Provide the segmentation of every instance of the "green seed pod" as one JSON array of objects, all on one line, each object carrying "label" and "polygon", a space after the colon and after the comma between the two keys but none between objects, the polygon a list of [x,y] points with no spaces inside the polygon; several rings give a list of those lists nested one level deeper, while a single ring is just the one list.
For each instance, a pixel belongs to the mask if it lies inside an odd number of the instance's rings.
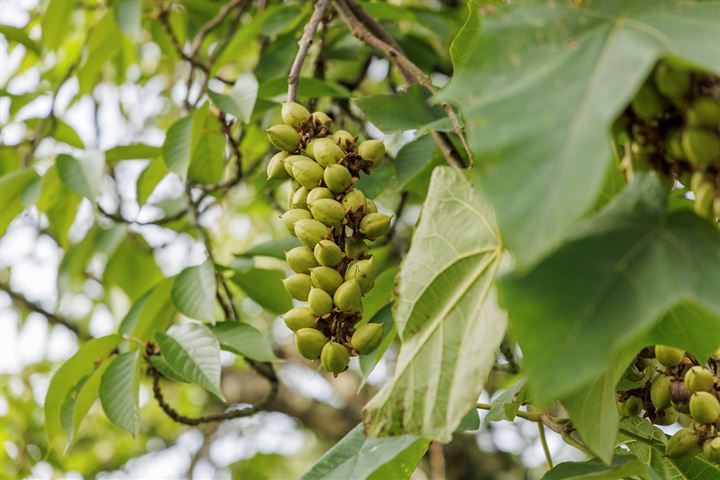
[{"label": "green seed pod", "polygon": [[376,213],[379,211],[378,210],[373,200],[366,198],[366,212],[364,213]]},{"label": "green seed pod", "polygon": [[336,164],[344,157],[344,153],[341,148],[337,145],[333,139],[325,137],[327,138],[324,138],[315,139],[313,143],[313,156],[318,163],[324,167],[331,165]]},{"label": "green seed pod", "polygon": [[653,380],[650,393],[652,402],[656,409],[664,409],[670,407],[670,386],[672,381],[671,377],[662,374]]},{"label": "green seed pod", "polygon": [[297,300],[306,301],[311,287],[311,280],[309,275],[305,274],[296,273],[283,280],[285,288],[290,295]]},{"label": "green seed pod", "polygon": [[338,287],[333,296],[334,303],[339,310],[343,312],[354,312],[359,313],[362,309],[362,304],[361,300],[362,296],[362,292],[359,283],[353,279],[344,282]]},{"label": "green seed pod", "polygon": [[663,410],[656,410],[655,425],[661,425],[666,426],[671,425],[677,422],[678,418],[678,412],[671,408],[668,408]]},{"label": "green seed pod", "polygon": [[689,402],[679,402],[671,401],[671,408],[680,413],[689,414]]},{"label": "green seed pod", "polygon": [[666,456],[674,459],[693,456],[701,452],[698,435],[693,428],[684,428],[673,435],[669,440],[666,446],[665,455]]},{"label": "green seed pod", "polygon": [[698,166],[706,166],[712,164],[720,159],[720,137],[715,133],[703,129],[695,128],[685,128],[682,133],[682,144],[683,150],[689,162]]},{"label": "green seed pod", "polygon": [[366,208],[366,198],[363,192],[359,189],[355,188],[346,193],[342,200],[342,204],[345,209],[351,212],[364,211]]},{"label": "green seed pod", "polygon": [[353,335],[351,339],[351,345],[359,354],[367,354],[373,352],[379,345],[383,339],[384,327],[382,324],[374,323],[368,323],[358,328]]},{"label": "green seed pod", "polygon": [[384,143],[380,140],[366,140],[358,145],[358,154],[367,160],[371,161],[373,167],[377,166],[384,160],[385,154],[385,150]]},{"label": "green seed pod", "polygon": [[307,209],[307,198],[309,191],[306,187],[301,186],[294,192],[291,201],[291,208],[298,209]]},{"label": "green seed pod", "polygon": [[303,328],[296,331],[295,342],[296,340],[296,347],[303,357],[312,360],[319,358],[324,346],[328,341],[327,337],[321,332],[313,328]]},{"label": "green seed pod", "polygon": [[328,235],[330,231],[330,229],[318,221],[313,219],[305,219],[295,222],[295,234],[300,241],[308,247],[314,248],[317,243]]},{"label": "green seed pod", "polygon": [[703,445],[703,455],[711,462],[716,464],[720,464],[720,437],[716,437],[711,439],[706,440]]},{"label": "green seed pod", "polygon": [[310,307],[304,306],[292,308],[283,317],[284,322],[290,330],[296,331],[302,328],[314,328],[316,321],[316,316]]},{"label": "green seed pod", "polygon": [[323,177],[326,185],[332,192],[341,193],[345,191],[352,183],[352,178],[350,173],[347,168],[338,164],[327,166],[324,172]]},{"label": "green seed pod", "polygon": [[329,189],[325,187],[317,187],[309,191],[307,199],[307,204],[312,205],[316,201],[322,199],[335,199],[335,195]]},{"label": "green seed pod", "polygon": [[356,138],[351,133],[345,130],[338,130],[332,134],[332,138],[335,143],[342,148],[346,148],[350,145],[355,144]]},{"label": "green seed pod", "polygon": [[631,396],[621,402],[618,402],[618,410],[622,417],[632,417],[639,416],[642,411],[643,406],[643,402],[640,398],[635,396]]},{"label": "green seed pod", "polygon": [[668,346],[662,345],[655,345],[655,356],[659,363],[666,367],[673,367],[678,365],[682,360],[685,354],[684,350]]},{"label": "green seed pod", "polygon": [[693,394],[690,400],[689,405],[690,414],[695,421],[703,425],[707,425],[715,423],[720,417],[720,402],[713,393],[701,391]]},{"label": "green seed pod", "polygon": [[711,97],[700,97],[692,104],[687,113],[687,122],[690,126],[707,128],[712,129],[716,129],[720,127],[720,102]]},{"label": "green seed pod", "polygon": [[334,294],[343,281],[342,277],[338,271],[329,267],[321,266],[311,269],[311,274],[310,274],[312,285],[325,291],[330,294]]},{"label": "green seed pod", "polygon": [[666,107],[666,100],[660,95],[652,84],[646,82],[637,93],[631,104],[633,110],[637,116],[643,119],[648,120],[659,115]]},{"label": "green seed pod", "polygon": [[687,371],[684,378],[685,384],[689,391],[694,393],[704,391],[710,391],[714,384],[715,380],[712,372],[704,367],[698,366],[694,366]]},{"label": "green seed pod", "polygon": [[367,246],[364,240],[351,237],[346,239],[345,244],[345,254],[350,258],[357,258],[364,255],[368,252]]},{"label": "green seed pod", "polygon": [[310,291],[308,298],[309,307],[314,314],[320,317],[332,311],[334,306],[332,298],[329,293],[319,288],[313,287]]},{"label": "green seed pod", "polygon": [[333,199],[320,199],[313,202],[310,207],[310,210],[314,218],[324,224],[330,227],[334,227],[340,225],[345,216],[345,209],[341,203]]},{"label": "green seed pod", "polygon": [[697,192],[700,188],[700,187],[706,180],[704,171],[696,170],[692,175],[689,187],[692,191]]},{"label": "green seed pod", "polygon": [[668,134],[667,147],[671,154],[673,156],[678,159],[685,159],[685,153],[682,147],[682,132],[679,130],[674,130]]},{"label": "green seed pod", "polygon": [[362,260],[356,260],[350,263],[347,268],[345,274],[345,280],[347,281],[353,279],[357,281],[361,288],[363,294],[370,290],[374,285],[375,276],[372,258],[368,259]]},{"label": "green seed pod", "polygon": [[719,197],[714,198],[712,206],[713,214],[714,218],[720,218],[720,196],[717,196]]},{"label": "green seed pod", "polygon": [[343,257],[343,253],[339,246],[334,241],[328,240],[322,240],[314,247],[314,258],[321,266],[334,267],[339,264]]},{"label": "green seed pod", "polygon": [[268,164],[266,172],[268,180],[283,180],[289,178],[289,175],[285,169],[284,163],[284,159],[288,156],[288,152],[279,152],[272,156]]},{"label": "green seed pod", "polygon": [[293,102],[282,103],[281,114],[284,123],[296,129],[299,128],[302,123],[310,117],[310,113],[303,105]]},{"label": "green seed pod", "polygon": [[364,216],[361,221],[359,227],[360,232],[370,239],[374,240],[385,234],[389,230],[391,219],[391,217],[387,215],[379,213],[371,213]]},{"label": "green seed pod", "polygon": [[301,160],[312,161],[312,159],[304,155],[290,155],[285,158],[284,162],[284,167],[286,171],[290,176],[294,178],[293,172],[292,168],[293,168],[294,163]]},{"label": "green seed pod", "polygon": [[316,139],[313,139],[307,142],[304,150],[304,154],[312,159],[315,159],[313,151],[313,146]]},{"label": "green seed pod", "polygon": [[714,198],[715,193],[713,184],[709,181],[704,181],[695,192],[695,200],[693,206],[694,210],[697,215],[705,218],[710,217],[712,210],[713,196]]},{"label": "green seed pod", "polygon": [[319,265],[316,260],[312,249],[304,246],[299,246],[287,251],[285,254],[286,261],[292,270],[297,273],[308,274],[310,273],[310,269]]},{"label": "green seed pod", "polygon": [[303,186],[310,190],[319,186],[323,176],[323,168],[314,161],[308,159],[306,160],[299,160],[293,163],[292,168],[294,178]]},{"label": "green seed pod", "polygon": [[295,227],[297,223],[302,220],[308,220],[312,219],[312,215],[309,211],[302,209],[292,209],[285,212],[281,217],[283,223],[291,234],[296,236]]},{"label": "green seed pod", "polygon": [[330,117],[323,112],[316,111],[318,112],[312,112],[311,117],[314,123],[325,126],[329,129],[332,125],[332,121]]},{"label": "green seed pod", "polygon": [[654,76],[656,86],[659,93],[672,98],[679,98],[685,95],[690,89],[692,81],[690,72],[677,69],[667,64],[663,63],[658,66]]},{"label": "green seed pod", "polygon": [[336,374],[343,372],[347,367],[349,363],[349,355],[346,348],[341,344],[334,342],[328,342],[323,348],[321,354],[321,366],[327,371]]},{"label": "green seed pod", "polygon": [[297,131],[292,127],[288,125],[275,125],[265,130],[265,131],[270,142],[278,149],[288,152],[294,151],[298,146],[300,142],[300,137]]}]

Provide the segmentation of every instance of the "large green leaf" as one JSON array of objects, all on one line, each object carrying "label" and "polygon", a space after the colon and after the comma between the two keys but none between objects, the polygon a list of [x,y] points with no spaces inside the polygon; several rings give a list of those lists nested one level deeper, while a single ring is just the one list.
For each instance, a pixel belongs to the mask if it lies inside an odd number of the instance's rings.
[{"label": "large green leaf", "polygon": [[177,313],[171,299],[171,292],[175,279],[170,278],[161,281],[136,301],[121,322],[119,332],[125,335],[131,335],[136,338],[147,340],[151,339],[156,332],[164,330],[170,322],[173,316]]},{"label": "large green leaf", "polygon": [[447,442],[463,418],[474,404],[483,388],[506,328],[506,316],[497,305],[493,282],[504,258],[492,211],[459,171],[446,167],[439,167],[435,171],[412,245],[400,271],[395,322],[402,342],[394,377],[367,405],[364,416],[369,435],[417,434]]},{"label": "large green leaf", "polygon": [[42,179],[40,196],[37,203],[38,209],[47,215],[49,224],[48,229],[51,234],[59,243],[64,248],[68,248],[68,232],[74,221],[82,197],[69,189],[61,180],[58,171],[56,164],[46,172]]},{"label": "large green leaf", "polygon": [[119,335],[111,335],[88,341],[81,346],[76,353],[57,370],[51,379],[45,399],[44,407],[45,417],[45,428],[51,447],[63,431],[61,420],[61,413],[62,405],[67,395],[83,377],[90,375],[95,370],[95,361],[102,361],[119,344],[122,339]]},{"label": "large green leaf", "polygon": [[274,353],[270,344],[266,337],[258,330],[249,324],[237,322],[225,321],[210,327],[210,329],[219,341],[222,348],[255,360],[272,362],[280,360]]},{"label": "large green leaf", "polygon": [[356,102],[358,106],[375,126],[385,133],[414,129],[427,125],[445,117],[443,109],[437,106],[428,105],[426,92],[418,86],[413,86],[406,91],[396,95],[378,95],[360,98]]},{"label": "large green leaf", "polygon": [[88,36],[87,45],[87,52],[84,61],[80,67],[77,74],[81,93],[87,93],[91,92],[96,83],[97,78],[105,64],[114,57],[121,47],[120,39],[122,34],[114,18],[113,12],[109,10],[93,28]]},{"label": "large green leaf", "polygon": [[[526,274],[516,272],[500,280],[502,298],[509,310],[513,328],[523,350],[524,362],[535,398],[540,401],[547,401],[569,393],[597,376],[615,355],[632,341],[637,341],[656,326],[661,317],[672,307],[681,302],[691,302],[716,315],[720,315],[720,298],[716,289],[720,282],[720,233],[716,227],[686,211],[666,213],[663,208],[664,191],[654,176],[644,176],[637,179],[596,217],[588,221],[572,239]],[[690,337],[706,336],[705,323],[685,322],[684,334]]]},{"label": "large green leaf", "polygon": [[149,159],[157,157],[161,152],[161,148],[138,143],[134,144],[117,146],[105,151],[105,158],[107,162],[114,163],[121,160],[138,159]]},{"label": "large green leaf", "polygon": [[241,257],[266,256],[285,260],[285,252],[302,244],[294,237],[288,237],[272,240],[260,243],[253,246],[249,249],[241,253],[235,254],[236,256]]},{"label": "large green leaf", "polygon": [[611,155],[609,132],[612,121],[628,103],[661,55],[674,55],[720,73],[720,58],[717,54],[717,26],[720,16],[717,2],[622,2],[618,1],[590,2],[579,8],[568,2],[551,2],[534,0],[499,6],[496,13],[485,17],[480,36],[464,30],[459,44],[467,54],[461,56],[454,50],[459,72],[439,97],[464,107],[472,149],[479,162],[478,174],[488,198],[496,208],[499,225],[505,242],[519,264],[526,266],[536,261],[566,237],[576,222],[594,203],[601,190]]},{"label": "large green leaf", "polygon": [[202,264],[184,269],[176,278],[172,290],[172,300],[178,310],[189,318],[211,321],[215,321],[215,303],[216,291],[215,270],[213,264],[209,259]]},{"label": "large green leaf", "polygon": [[415,177],[419,175],[432,160],[436,145],[431,135],[426,135],[407,144],[401,148],[396,157],[394,163],[397,174],[398,189],[404,190],[407,184],[411,182]]},{"label": "large green leaf", "polygon": [[140,419],[138,403],[139,387],[139,352],[133,351],[118,355],[108,367],[102,377],[100,384],[99,395],[103,409],[108,418],[117,426],[136,437],[140,426]]},{"label": "large green leaf", "polygon": [[258,81],[251,72],[247,72],[240,75],[228,94],[224,94],[208,91],[208,95],[215,104],[222,110],[235,116],[245,123],[249,122],[253,111],[258,94]]},{"label": "large green leaf", "polygon": [[544,475],[541,480],[618,480],[631,477],[646,480],[661,480],[655,471],[632,455],[617,455],[613,460],[612,464],[608,466],[598,459],[594,459],[584,462],[566,462],[558,464]]},{"label": "large green leaf", "polygon": [[313,467],[301,477],[301,480],[362,479],[387,479],[400,480],[409,478],[429,446],[429,442],[421,437],[407,435],[377,439],[369,439],[364,436],[362,425],[358,425],[319,459]]},{"label": "large green leaf", "polygon": [[0,33],[5,37],[8,42],[16,42],[22,45],[30,51],[39,55],[41,52],[40,48],[37,43],[33,41],[23,29],[9,25],[0,25]]},{"label": "large green leaf", "polygon": [[139,174],[136,184],[136,197],[139,204],[144,205],[156,187],[160,182],[167,175],[169,171],[161,156],[158,156],[149,162],[146,168]]},{"label": "large green leaf", "polygon": [[155,262],[148,244],[140,235],[129,235],[119,246],[108,260],[103,275],[103,280],[106,285],[115,285],[119,287],[127,294],[131,301],[134,301],[147,291],[150,287],[159,281],[162,277],[161,271]]},{"label": "large green leaf", "polygon": [[204,324],[195,322],[173,326],[165,333],[160,332],[156,334],[156,340],[165,359],[174,372],[187,381],[198,385],[215,395],[222,400],[224,399],[220,386],[221,367],[220,362],[220,349],[218,340]]},{"label": "large green leaf", "polygon": [[114,15],[118,25],[123,32],[131,37],[136,38],[140,35],[140,25],[142,10],[142,4],[141,0],[116,0],[113,4]]},{"label": "large green leaf", "polygon": [[104,168],[104,161],[101,155],[87,153],[77,158],[64,154],[58,155],[56,161],[58,173],[60,178],[67,187],[75,193],[94,201],[99,191]]},{"label": "large green leaf", "polygon": [[260,305],[270,311],[279,314],[287,312],[292,306],[292,299],[284,288],[282,281],[285,275],[281,270],[272,269],[250,268],[236,271],[231,280],[244,291],[247,296]]},{"label": "large green leaf", "polygon": [[71,429],[67,432],[68,436],[68,445],[65,451],[69,450],[72,444],[77,437],[77,433],[82,422],[84,420],[93,404],[98,399],[101,379],[105,371],[111,363],[110,359],[105,359],[99,364],[95,370],[82,384],[81,388],[77,391],[72,412],[72,420]]},{"label": "large green leaf", "polygon": [[12,172],[0,177],[0,205],[3,205],[0,209],[0,238],[4,234],[12,220],[27,206],[23,200],[26,194],[38,180],[38,176],[33,170],[21,170]]},{"label": "large green leaf", "polygon": [[72,29],[71,17],[76,1],[77,0],[51,0],[48,5],[47,9],[42,17],[42,41],[45,48],[51,50],[56,50],[59,48],[64,35]]}]

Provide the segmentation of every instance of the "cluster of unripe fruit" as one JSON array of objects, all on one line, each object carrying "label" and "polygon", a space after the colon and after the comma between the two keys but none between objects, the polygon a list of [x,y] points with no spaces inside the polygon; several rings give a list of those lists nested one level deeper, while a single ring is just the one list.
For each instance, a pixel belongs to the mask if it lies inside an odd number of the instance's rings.
[{"label": "cluster of unripe fruit", "polygon": [[693,357],[681,349],[657,344],[653,349],[646,349],[637,357],[625,374],[618,391],[618,409],[623,417],[643,415],[657,425],[670,425],[678,422],[685,427],[672,436],[666,445],[666,456],[673,458],[692,456],[702,452],[709,461],[720,464],[720,381],[718,377],[720,365],[720,347],[705,364],[701,364]]},{"label": "cluster of unripe fruit", "polygon": [[655,170],[664,174],[671,189],[675,179],[694,192],[694,209],[699,216],[720,218],[720,79],[714,76],[693,71],[666,63],[660,63],[639,91],[630,106],[618,120],[614,130],[626,150],[625,158],[632,163],[632,168],[638,170]]},{"label": "cluster of unripe fruit", "polygon": [[295,341],[299,352],[307,359],[318,359],[325,370],[337,374],[345,370],[352,355],[371,353],[377,348],[383,337],[383,324],[369,323],[356,327],[362,318],[362,297],[374,284],[373,257],[369,255],[366,240],[376,240],[388,231],[392,217],[378,212],[375,203],[354,186],[361,171],[368,173],[385,158],[384,143],[379,140],[358,141],[357,137],[344,130],[333,130],[331,119],[323,112],[311,113],[299,103],[283,103],[281,114],[284,123],[270,127],[266,132],[271,143],[281,151],[270,158],[266,176],[271,180],[291,179],[292,185],[288,198],[288,209],[281,218],[288,231],[304,244],[286,252],[287,263],[294,273],[284,280],[285,289],[295,299],[309,304],[290,309],[283,317],[287,326],[295,332]]}]

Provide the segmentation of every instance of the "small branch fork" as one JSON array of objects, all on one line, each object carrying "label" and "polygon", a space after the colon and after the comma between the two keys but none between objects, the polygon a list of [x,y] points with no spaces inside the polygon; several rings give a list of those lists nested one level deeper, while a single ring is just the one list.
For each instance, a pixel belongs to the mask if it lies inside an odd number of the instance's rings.
[{"label": "small branch fork", "polygon": [[302,36],[299,42],[299,49],[291,67],[288,77],[288,87],[287,102],[294,102],[297,90],[301,69],[314,35],[321,21],[324,16],[329,4],[329,0],[318,0],[315,6],[311,17],[309,21],[306,25]]}]

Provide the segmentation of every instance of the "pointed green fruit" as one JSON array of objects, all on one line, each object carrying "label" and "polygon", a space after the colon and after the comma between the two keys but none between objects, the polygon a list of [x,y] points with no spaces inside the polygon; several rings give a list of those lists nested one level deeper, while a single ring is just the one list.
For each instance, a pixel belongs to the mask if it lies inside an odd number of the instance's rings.
[{"label": "pointed green fruit", "polygon": [[345,149],[349,146],[355,143],[356,138],[349,132],[345,130],[338,130],[332,134],[332,138],[335,143],[342,148]]},{"label": "pointed green fruit", "polygon": [[343,257],[343,253],[339,246],[334,241],[328,240],[322,240],[314,247],[314,256],[316,260],[321,266],[334,267],[339,264]]},{"label": "pointed green fruit", "polygon": [[345,209],[351,212],[364,211],[366,208],[366,198],[364,194],[361,190],[356,188],[346,193],[342,200],[342,204]]},{"label": "pointed green fruit", "polygon": [[662,345],[655,345],[655,356],[659,363],[666,367],[673,367],[678,365],[682,360],[685,354],[684,350],[668,346]]},{"label": "pointed green fruit", "polygon": [[327,337],[321,332],[313,328],[303,328],[296,331],[296,337],[295,335],[296,346],[298,350],[304,358],[312,360],[319,358],[324,346],[328,341]]},{"label": "pointed green fruit", "polygon": [[310,117],[310,113],[303,105],[293,102],[282,103],[281,114],[284,123],[296,129],[299,128],[302,123]]},{"label": "pointed green fruit", "polygon": [[333,296],[334,303],[339,310],[343,312],[358,313],[362,311],[362,304],[361,300],[362,296],[362,292],[360,286],[356,280],[352,279],[344,282],[338,287]]},{"label": "pointed green fruit", "polygon": [[706,440],[703,445],[703,455],[711,462],[716,464],[720,464],[720,437],[716,437],[711,439]]},{"label": "pointed green fruit", "polygon": [[720,136],[716,133],[706,130],[698,128],[685,128],[682,133],[682,146],[688,161],[697,166],[705,166],[710,165],[720,160]]},{"label": "pointed green fruit", "polygon": [[291,208],[300,209],[307,209],[307,198],[309,191],[306,187],[301,186],[294,192],[291,201]]},{"label": "pointed green fruit", "polygon": [[324,345],[321,354],[321,366],[327,371],[336,374],[343,372],[347,367],[349,363],[349,355],[346,348],[341,344],[334,342],[329,342]]},{"label": "pointed green fruit", "polygon": [[332,311],[334,306],[332,298],[329,293],[319,288],[313,287],[310,291],[308,298],[309,307],[314,314],[320,317]]},{"label": "pointed green fruit", "polygon": [[293,173],[293,176],[300,184],[308,189],[313,189],[319,186],[323,176],[323,168],[314,161],[308,159],[306,160],[299,160],[293,163],[292,169]]},{"label": "pointed green fruit", "polygon": [[304,154],[312,159],[315,159],[313,151],[313,147],[315,140],[316,139],[313,139],[308,142],[307,142],[304,150]]},{"label": "pointed green fruit", "polygon": [[677,422],[678,418],[678,412],[671,408],[669,408],[662,410],[656,410],[655,425],[661,425],[666,426],[671,425]]},{"label": "pointed green fruit", "polygon": [[303,301],[307,300],[311,286],[311,279],[309,275],[305,274],[296,273],[283,280],[285,288],[290,295],[295,299]]},{"label": "pointed green fruit", "polygon": [[653,380],[650,393],[652,403],[656,409],[665,409],[670,407],[670,388],[672,380],[670,376],[664,375],[661,374]]},{"label": "pointed green fruit", "polygon": [[701,366],[694,366],[687,371],[684,378],[685,384],[689,391],[694,393],[704,391],[710,391],[714,385],[715,381],[713,374],[711,371]]},{"label": "pointed green fruit", "polygon": [[328,115],[323,112],[316,111],[311,114],[311,117],[314,123],[325,126],[329,129],[332,125],[332,120]]},{"label": "pointed green fruit", "polygon": [[293,171],[292,169],[295,162],[302,160],[312,161],[312,159],[306,156],[302,155],[290,155],[285,158],[284,162],[284,167],[286,171],[290,176],[294,178]]},{"label": "pointed green fruit", "polygon": [[300,137],[297,131],[292,127],[288,125],[275,125],[265,130],[269,141],[278,149],[288,152],[294,151],[298,146],[300,142]]},{"label": "pointed green fruit", "polygon": [[310,273],[310,269],[319,266],[315,258],[313,250],[305,246],[299,246],[287,251],[285,254],[286,261],[292,270],[297,273],[308,274]]},{"label": "pointed green fruit", "polygon": [[385,154],[385,150],[384,143],[380,140],[366,140],[358,145],[358,154],[367,160],[371,161],[374,167],[380,164],[384,160]]},{"label": "pointed green fruit", "polygon": [[643,405],[642,401],[639,397],[631,396],[621,402],[618,402],[618,409],[621,416],[626,417],[632,417],[639,416],[642,411]]},{"label": "pointed green fruit", "polygon": [[314,201],[310,207],[310,210],[314,218],[329,227],[334,227],[340,225],[345,216],[345,210],[341,203],[333,199],[321,199]]},{"label": "pointed green fruit", "polygon": [[720,417],[720,403],[714,393],[706,392],[698,392],[693,394],[690,400],[689,405],[690,414],[695,421],[703,425],[707,425],[715,423]]},{"label": "pointed green fruit", "polygon": [[374,273],[373,261],[371,257],[370,259],[360,260],[356,260],[350,263],[347,268],[344,276],[346,281],[348,280],[355,279],[360,286],[363,294],[370,290],[374,285],[375,276]]},{"label": "pointed green fruit", "polygon": [[304,220],[308,220],[312,219],[312,215],[309,211],[302,209],[292,209],[287,211],[281,216],[281,220],[288,230],[292,235],[296,235],[295,226],[298,221]]},{"label": "pointed green fruit", "polygon": [[315,326],[316,316],[310,307],[303,306],[299,307],[296,307],[288,311],[283,317],[283,319],[288,328],[294,331],[304,328],[312,328]]},{"label": "pointed green fruit", "polygon": [[377,213],[378,211],[376,205],[373,200],[372,200],[368,198],[366,200],[366,212],[364,213]]},{"label": "pointed green fruit", "polygon": [[680,98],[690,91],[692,81],[690,72],[677,69],[667,64],[663,63],[658,66],[654,76],[656,86],[659,93],[668,97],[675,98]]},{"label": "pointed green fruit", "polygon": [[666,100],[660,95],[652,84],[647,83],[641,87],[631,104],[633,110],[637,116],[643,119],[648,120],[659,115],[666,108],[667,104]]},{"label": "pointed green fruit", "polygon": [[690,126],[707,128],[712,129],[716,129],[720,127],[720,101],[717,100],[711,97],[700,97],[692,104],[687,113],[687,122]]},{"label": "pointed green fruit", "polygon": [[322,199],[335,199],[335,195],[328,188],[324,187],[316,187],[309,192],[307,199],[307,204],[310,205],[316,201]]},{"label": "pointed green fruit", "polygon": [[695,198],[693,206],[694,210],[697,215],[706,218],[711,216],[713,199],[715,191],[713,184],[709,181],[705,181],[694,191],[695,195]]},{"label": "pointed green fruit", "polygon": [[344,156],[343,150],[337,145],[333,139],[327,137],[325,138],[318,138],[313,141],[313,156],[318,163],[324,167],[338,163]]},{"label": "pointed green fruit", "polygon": [[311,274],[310,274],[312,285],[323,290],[332,295],[343,282],[342,277],[338,271],[333,268],[322,266],[311,269]]},{"label": "pointed green fruit", "polygon": [[371,213],[364,216],[361,221],[359,227],[360,232],[370,239],[374,240],[385,234],[389,230],[391,219],[391,217],[387,215],[379,213]]},{"label": "pointed green fruit", "polygon": [[350,173],[346,167],[338,164],[334,164],[327,167],[324,172],[323,177],[326,185],[332,192],[341,193],[345,191],[352,183],[352,178]]},{"label": "pointed green fruit", "polygon": [[330,229],[321,223],[313,219],[303,219],[295,223],[295,234],[300,241],[308,247],[313,248],[317,243],[328,235],[330,231]]},{"label": "pointed green fruit", "polygon": [[666,446],[665,455],[666,456],[674,459],[693,456],[701,452],[698,435],[693,428],[684,428],[673,435],[669,440]]},{"label": "pointed green fruit", "polygon": [[368,252],[367,246],[364,240],[351,237],[346,239],[345,244],[345,254],[350,258],[357,258],[364,255]]},{"label": "pointed green fruit", "polygon": [[283,180],[289,178],[289,175],[285,169],[284,163],[284,159],[288,156],[288,152],[279,152],[272,156],[268,164],[266,172],[268,180]]},{"label": "pointed green fruit", "polygon": [[353,335],[351,339],[351,345],[359,354],[367,354],[373,352],[379,345],[383,339],[384,327],[382,324],[374,323],[368,323],[358,328]]}]

